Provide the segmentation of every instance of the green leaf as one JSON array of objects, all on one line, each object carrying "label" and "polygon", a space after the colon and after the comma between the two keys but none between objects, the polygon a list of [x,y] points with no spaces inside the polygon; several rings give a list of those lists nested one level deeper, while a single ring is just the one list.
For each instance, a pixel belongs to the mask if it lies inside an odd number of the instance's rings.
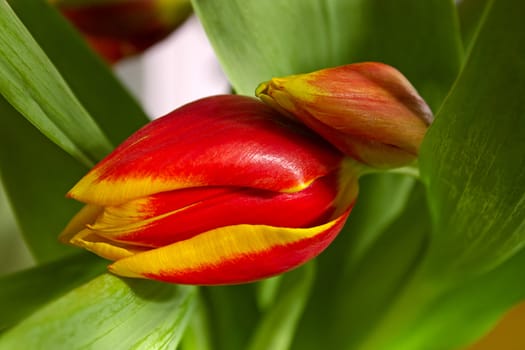
[{"label": "green leaf", "polygon": [[309,296],[314,278],[314,265],[310,263],[302,267],[286,274],[282,276],[276,298],[275,303],[266,312],[262,317],[254,333],[249,346],[247,348],[250,350],[264,350],[268,349],[277,350],[284,350],[288,349],[292,341],[297,325]]},{"label": "green leaf", "polygon": [[[83,253],[12,274],[0,278],[0,308],[2,312],[0,316],[0,331],[12,326],[46,303],[74,288],[86,282],[105,271],[105,262],[89,253]],[[49,283],[51,278],[54,283]]]},{"label": "green leaf", "polygon": [[85,165],[90,165],[111,151],[112,147],[100,129],[74,95],[70,88],[6,2],[2,0],[0,4],[0,53],[0,73],[3,77],[0,81],[0,93],[23,115],[37,128],[58,145]]},{"label": "green leaf", "polygon": [[50,7],[46,1],[22,0],[10,1],[10,5],[58,70],[78,99],[114,145],[118,144],[143,125],[147,123],[148,119],[143,110],[117,79],[106,63],[94,52],[87,45],[85,41],[79,34],[55,9]]},{"label": "green leaf", "polygon": [[0,225],[2,228],[0,231],[0,276],[32,266],[33,260],[27,249],[24,245],[12,211],[8,203],[0,178]]},{"label": "green leaf", "polygon": [[105,274],[80,287],[73,290],[61,298],[47,305],[17,325],[0,336],[0,348],[11,349],[17,348],[32,349],[69,349],[90,348],[109,349],[113,348],[132,349],[175,349],[184,331],[194,307],[195,287],[171,285],[142,280],[121,279],[109,274]]},{"label": "green leaf", "polygon": [[222,64],[223,68],[238,93],[252,95],[258,83],[273,77],[303,72],[360,61],[377,60],[396,66],[413,82],[432,107],[437,107],[455,78],[461,62],[461,44],[455,9],[454,1],[432,0],[423,1],[413,0],[387,1],[377,0],[295,0],[281,1],[231,0],[218,2],[211,0],[193,0],[194,7]]},{"label": "green leaf", "polygon": [[458,2],[457,6],[460,23],[461,33],[463,45],[467,50],[470,48],[476,33],[477,33],[483,13],[487,6],[488,0],[463,0]]},{"label": "green leaf", "polygon": [[[392,349],[420,349],[422,345],[434,344],[443,349],[463,344],[488,327],[503,310],[525,296],[518,272],[525,268],[522,249],[525,241],[525,164],[524,151],[525,109],[520,99],[525,94],[525,39],[521,33],[521,14],[525,8],[525,4],[516,0],[489,1],[483,21],[462,72],[441,109],[423,144],[420,160],[421,175],[427,187],[433,229],[428,252],[417,273],[378,323],[374,332],[359,349],[378,349],[387,346]],[[434,338],[439,335],[447,339]]]},{"label": "green leaf", "polygon": [[[65,198],[64,195],[87,170],[30,125],[10,105],[0,98],[0,171],[2,179],[26,241],[35,257],[39,261],[49,261],[75,250],[58,243],[56,237],[81,205]],[[45,1],[18,0],[11,2],[12,7],[56,66],[73,91],[114,144],[118,144],[147,121],[143,111],[118,82],[102,61],[88,48],[84,42],[56,11],[48,6]]]},{"label": "green leaf", "polygon": [[429,269],[448,279],[456,278],[461,280],[472,274],[480,273],[494,267],[520,250],[525,244],[525,137],[525,105],[521,102],[525,92],[525,37],[522,33],[522,14],[525,9],[525,3],[518,0],[499,0],[490,2],[484,20],[465,66],[455,85],[440,111],[423,144],[420,159],[421,175],[428,187],[431,211],[433,215],[435,233],[429,259]]},{"label": "green leaf", "polygon": [[59,243],[57,237],[69,220],[81,207],[79,203],[65,198],[65,194],[81,176],[88,170],[37,130],[0,96],[0,173],[3,184],[26,242],[35,259],[41,262],[55,260],[59,257],[72,253],[76,250]]}]

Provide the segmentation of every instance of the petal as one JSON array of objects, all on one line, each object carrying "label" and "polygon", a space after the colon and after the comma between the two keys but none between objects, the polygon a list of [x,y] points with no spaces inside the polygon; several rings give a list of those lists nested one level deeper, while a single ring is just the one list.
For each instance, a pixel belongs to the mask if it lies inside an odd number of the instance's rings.
[{"label": "petal", "polygon": [[109,266],[110,271],[120,276],[146,278],[175,283],[203,285],[213,285],[243,283],[249,282],[272,276],[289,270],[315,257],[329,245],[342,228],[350,210],[349,208],[344,214],[325,224],[310,228],[286,228],[257,225],[240,225],[218,228],[186,240],[121,259]]},{"label": "petal", "polygon": [[96,0],[90,1],[55,0],[52,2],[70,22],[82,32],[92,47],[111,64],[125,57],[142,52],[167,36],[191,14],[191,5],[189,0],[163,1],[165,0],[105,1]]},{"label": "petal", "polygon": [[104,212],[104,208],[93,204],[88,204],[83,207],[70,221],[59,237],[59,240],[63,243],[70,243],[70,240],[79,232],[85,229],[86,225],[94,223],[99,216]]},{"label": "petal", "polygon": [[235,95],[226,95],[206,98],[187,105],[149,124],[134,134],[92,170],[69,192],[69,196],[83,202],[101,205],[117,205],[133,199],[182,188],[205,186],[231,186],[255,188],[281,192],[295,192],[306,188],[312,181],[336,170],[342,159],[342,154],[321,138],[292,121],[284,119],[271,108],[252,98]]},{"label": "petal", "polygon": [[[159,247],[192,237],[199,234],[219,227],[243,224],[276,226],[281,227],[309,227],[318,225],[329,220],[335,209],[334,205],[338,194],[338,178],[334,174],[317,180],[304,190],[292,193],[282,193],[263,190],[243,188],[207,188],[185,189],[162,193],[130,202],[116,207],[107,207],[104,212],[89,229],[94,233],[112,240],[153,247]],[[346,208],[355,197],[346,198]],[[357,187],[357,180],[353,183]]]}]

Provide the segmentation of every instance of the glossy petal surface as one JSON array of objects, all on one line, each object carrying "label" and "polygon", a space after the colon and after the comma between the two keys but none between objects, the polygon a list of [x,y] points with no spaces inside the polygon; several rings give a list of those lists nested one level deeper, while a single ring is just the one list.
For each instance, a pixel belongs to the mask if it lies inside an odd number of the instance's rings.
[{"label": "glossy petal surface", "polygon": [[294,192],[304,189],[313,181],[334,171],[340,164],[343,155],[320,138],[291,121],[284,119],[272,109],[255,99],[236,95],[225,95],[212,97],[191,103],[149,124],[134,134],[94,168],[69,192],[69,196],[83,202],[101,205],[117,205],[130,200],[162,192],[185,188],[205,186],[231,186],[255,188],[281,192]]}]

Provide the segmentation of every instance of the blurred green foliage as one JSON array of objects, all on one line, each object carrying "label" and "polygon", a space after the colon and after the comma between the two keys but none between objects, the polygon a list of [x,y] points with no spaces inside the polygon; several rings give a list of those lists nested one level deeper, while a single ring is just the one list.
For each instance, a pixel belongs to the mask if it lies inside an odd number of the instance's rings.
[{"label": "blurred green foliage", "polygon": [[32,265],[33,260],[24,243],[16,223],[15,219],[4,192],[2,186],[0,186],[0,275],[6,274],[26,268]]}]

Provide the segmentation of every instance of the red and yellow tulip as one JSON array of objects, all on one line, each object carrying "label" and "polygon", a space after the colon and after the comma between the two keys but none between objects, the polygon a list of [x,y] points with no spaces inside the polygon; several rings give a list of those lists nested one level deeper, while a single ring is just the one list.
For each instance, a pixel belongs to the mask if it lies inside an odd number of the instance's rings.
[{"label": "red and yellow tulip", "polygon": [[321,70],[311,73],[272,79],[259,85],[255,93],[261,100],[291,117],[300,121],[330,142],[347,155],[374,168],[389,168],[407,165],[415,161],[424,135],[433,118],[431,110],[406,78],[396,69],[388,65],[375,62],[365,62]]},{"label": "red and yellow tulip", "polygon": [[328,246],[342,228],[357,195],[357,181],[361,167],[314,133],[253,98],[231,95],[203,99],[187,105],[149,124],[133,135],[93,169],[69,192],[68,196],[87,204],[70,223],[61,236],[61,240],[87,249],[114,262],[108,269],[121,276],[147,278],[170,282],[205,285],[243,283],[282,273],[312,259]]},{"label": "red and yellow tulip", "polygon": [[267,105],[253,98],[232,95],[216,96],[196,101],[152,122],[134,134],[94,168],[71,189],[68,196],[87,204],[72,220],[61,235],[61,241],[82,247],[114,262],[108,268],[120,276],[147,278],[170,282],[205,285],[245,283],[285,272],[315,257],[330,244],[343,227],[357,196],[359,176],[371,166],[383,168],[405,165],[415,160],[421,140],[432,117],[429,109],[405,78],[392,67],[375,63],[366,63],[325,70],[306,75],[275,79],[260,86],[256,92]]},{"label": "red and yellow tulip", "polygon": [[118,0],[49,0],[84,36],[92,48],[109,62],[114,63],[122,59],[142,52],[166,37],[185,20],[191,14],[191,5],[190,0],[132,0],[128,1]]}]

